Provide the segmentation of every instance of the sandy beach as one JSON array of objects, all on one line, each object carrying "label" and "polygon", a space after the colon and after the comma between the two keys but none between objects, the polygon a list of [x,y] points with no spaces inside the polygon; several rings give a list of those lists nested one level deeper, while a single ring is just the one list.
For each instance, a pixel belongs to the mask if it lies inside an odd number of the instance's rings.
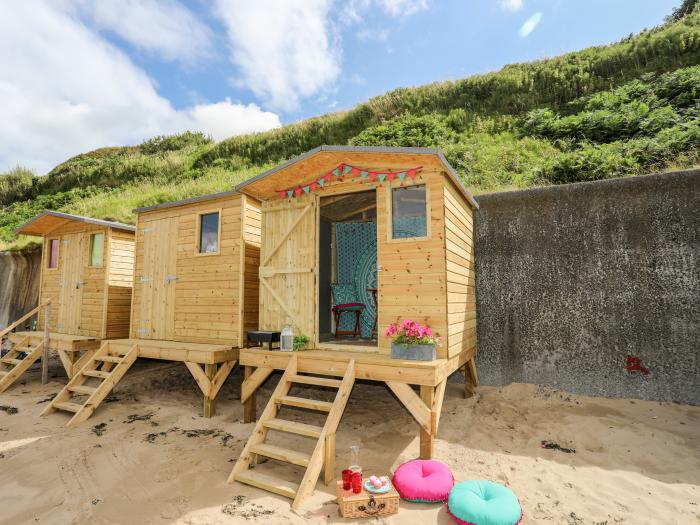
[{"label": "sandy beach", "polygon": [[[73,430],[64,426],[69,417],[61,413],[42,418],[38,414],[66,380],[57,361],[51,361],[51,383],[42,386],[37,366],[0,397],[0,524],[122,524],[341,523],[332,487],[318,484],[316,493],[298,514],[290,510],[289,500],[247,486],[226,484],[227,477],[253,426],[243,424],[239,399],[241,372],[237,369],[222,389],[214,419],[201,418],[201,396],[183,364],[143,361],[136,364],[92,418]],[[520,497],[527,524],[607,525],[618,524],[700,524],[700,407],[632,400],[583,397],[533,385],[515,384],[504,388],[480,387],[475,397],[463,400],[459,383],[447,387],[436,447],[436,457],[451,467],[457,479],[488,479],[506,484]],[[384,385],[360,382],[356,384],[337,434],[337,478],[349,460],[349,445],[361,444],[361,464],[367,474],[385,474],[418,454],[417,425]],[[453,523],[441,505],[401,503],[400,514],[374,521],[406,524]],[[278,376],[273,376],[258,394],[258,411],[263,410]],[[549,440],[576,452],[542,449],[541,440]],[[296,444],[285,438],[285,446],[303,450],[308,444],[301,436]],[[316,391],[299,394],[324,399],[330,392]],[[299,421],[314,422],[311,414],[297,413]],[[269,462],[256,466],[263,470],[279,466]]]}]

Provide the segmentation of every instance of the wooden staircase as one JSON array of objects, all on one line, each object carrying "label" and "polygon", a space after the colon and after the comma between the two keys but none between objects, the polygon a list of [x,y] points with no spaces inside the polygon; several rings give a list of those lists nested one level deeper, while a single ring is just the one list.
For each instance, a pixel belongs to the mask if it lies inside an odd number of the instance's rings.
[{"label": "wooden staircase", "polygon": [[117,355],[110,351],[110,341],[105,341],[100,348],[74,376],[50,403],[40,415],[44,416],[59,410],[70,412],[74,414],[67,424],[68,427],[74,426],[89,418],[95,410],[121,379],[138,357],[138,345],[133,345],[125,355]]},{"label": "wooden staircase", "polygon": [[43,355],[44,343],[40,342],[34,346],[29,346],[29,337],[24,337],[19,343],[15,344],[9,352],[4,357],[0,358],[0,392],[4,391],[10,386],[34,364]]},{"label": "wooden staircase", "polygon": [[[293,499],[292,508],[298,508],[306,498],[312,495],[322,468],[325,470],[325,480],[328,485],[334,476],[335,434],[355,381],[355,365],[352,359],[348,364],[342,379],[297,374],[297,356],[293,355],[270,400],[260,417],[252,433],[228,479],[229,484],[236,481],[276,493]],[[250,470],[258,455],[306,468],[302,481],[298,484]],[[266,443],[267,434],[270,429],[316,439],[317,441],[312,453],[308,454]],[[323,427],[299,422],[284,420],[277,417],[280,407],[286,405],[328,414]],[[293,384],[301,384],[334,388],[338,391],[332,403],[288,395]]]}]

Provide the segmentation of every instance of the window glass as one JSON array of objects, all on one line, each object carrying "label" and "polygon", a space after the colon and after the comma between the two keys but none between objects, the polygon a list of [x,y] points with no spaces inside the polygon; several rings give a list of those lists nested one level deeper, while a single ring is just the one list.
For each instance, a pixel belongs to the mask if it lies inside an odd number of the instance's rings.
[{"label": "window glass", "polygon": [[413,186],[401,187],[392,189],[392,238],[397,239],[427,236],[427,222],[426,189],[425,185]]},{"label": "window glass", "polygon": [[51,239],[49,242],[49,249],[48,268],[53,269],[58,267],[59,243],[59,239]]},{"label": "window glass", "polygon": [[215,253],[219,251],[219,241],[218,237],[219,229],[219,212],[204,214],[200,216],[200,228],[199,249],[199,253]]},{"label": "window glass", "polygon": [[104,241],[104,233],[96,233],[91,235],[90,252],[90,266],[97,267],[101,267],[103,263]]}]

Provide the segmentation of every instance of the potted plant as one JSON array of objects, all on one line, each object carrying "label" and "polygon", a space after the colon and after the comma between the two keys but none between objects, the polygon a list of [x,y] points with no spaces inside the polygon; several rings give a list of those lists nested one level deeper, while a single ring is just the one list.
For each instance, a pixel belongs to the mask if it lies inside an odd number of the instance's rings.
[{"label": "potted plant", "polygon": [[300,351],[305,349],[307,345],[310,340],[309,336],[303,335],[293,336],[293,351]]},{"label": "potted plant", "polygon": [[431,328],[419,324],[414,321],[406,319],[401,324],[393,323],[389,326],[386,332],[387,336],[392,338],[391,357],[397,359],[402,359],[427,361],[436,360],[436,347],[440,342],[440,338],[432,332]]}]

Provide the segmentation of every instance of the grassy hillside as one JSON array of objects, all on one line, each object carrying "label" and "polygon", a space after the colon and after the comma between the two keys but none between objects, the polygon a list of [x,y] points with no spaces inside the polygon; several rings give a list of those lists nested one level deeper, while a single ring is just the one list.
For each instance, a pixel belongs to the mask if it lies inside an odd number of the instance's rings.
[{"label": "grassy hillside", "polygon": [[28,241],[14,238],[13,228],[45,208],[131,222],[134,207],[223,190],[271,166],[321,144],[439,146],[469,187],[476,193],[523,187],[625,176],[700,164],[700,12],[694,0],[686,0],[665,24],[608,46],[599,46],[545,60],[506,66],[500,71],[456,81],[395,90],[347,111],[318,117],[269,132],[233,137],[216,144],[198,132],[151,139],[138,146],[101,149],[69,159],[40,178],[20,168],[0,177],[0,202],[4,212],[0,217],[0,247],[18,247]]}]

